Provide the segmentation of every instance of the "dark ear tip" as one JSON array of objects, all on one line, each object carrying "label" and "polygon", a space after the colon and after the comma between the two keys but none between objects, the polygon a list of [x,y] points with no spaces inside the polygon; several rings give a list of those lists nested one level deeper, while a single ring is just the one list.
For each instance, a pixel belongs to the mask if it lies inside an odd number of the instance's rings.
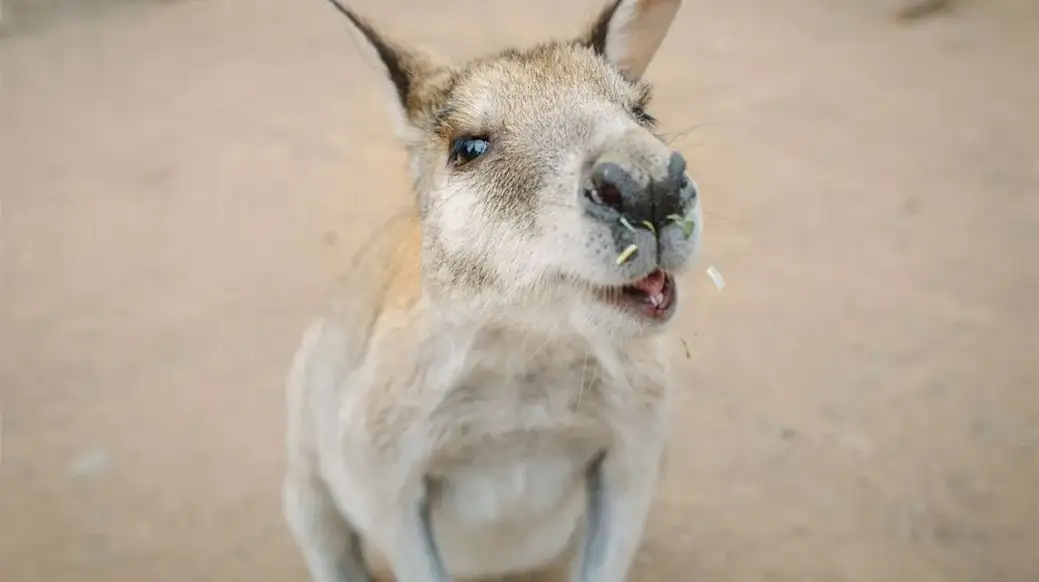
[{"label": "dark ear tip", "polygon": [[355,12],[338,0],[326,0],[338,11],[349,19],[353,24],[359,28],[365,28],[366,24],[362,20]]},{"label": "dark ear tip", "polygon": [[337,11],[348,19],[364,36],[371,43],[378,46],[387,44],[380,34],[376,31],[374,26],[357,12],[346,5],[339,0],[327,0]]},{"label": "dark ear tip", "polygon": [[586,45],[598,54],[603,55],[605,54],[610,23],[623,0],[611,0],[601,11],[590,30],[582,40],[582,44]]},{"label": "dark ear tip", "polygon": [[402,105],[406,106],[412,89],[413,79],[403,62],[408,57],[376,31],[374,27],[357,13],[338,0],[328,0],[336,9],[349,20],[373,47],[386,68],[389,77],[395,88]]}]

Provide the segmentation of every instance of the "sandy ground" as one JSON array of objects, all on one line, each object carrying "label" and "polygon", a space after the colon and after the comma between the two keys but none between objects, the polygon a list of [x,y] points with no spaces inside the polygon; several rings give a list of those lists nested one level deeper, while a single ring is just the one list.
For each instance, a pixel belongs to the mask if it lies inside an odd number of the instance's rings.
[{"label": "sandy ground", "polygon": [[[701,185],[708,215],[704,264],[717,264],[729,283],[720,294],[701,272],[691,278],[680,326],[690,346],[671,464],[633,581],[1032,582],[1039,580],[1039,97],[1039,4],[1032,0],[962,0],[952,12],[906,24],[895,21],[896,0],[746,0],[739,2],[688,1],[648,76],[657,85],[655,114],[676,133]],[[0,46],[0,401],[0,579],[5,582],[306,580],[278,511],[282,454],[282,380],[303,328],[325,299],[337,256],[361,239],[406,194],[405,160],[395,144],[373,66],[363,61],[334,11],[320,1],[206,0],[73,3],[7,0]],[[571,33],[599,6],[598,0],[507,2],[353,2],[412,38],[456,56]]]}]

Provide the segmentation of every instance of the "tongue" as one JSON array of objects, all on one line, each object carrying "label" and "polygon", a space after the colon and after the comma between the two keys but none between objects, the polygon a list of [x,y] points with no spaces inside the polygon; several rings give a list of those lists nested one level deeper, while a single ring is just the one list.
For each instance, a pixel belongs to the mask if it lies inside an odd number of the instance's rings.
[{"label": "tongue", "polygon": [[635,282],[633,286],[637,288],[649,296],[654,297],[663,294],[666,277],[663,271],[656,270],[644,278]]}]

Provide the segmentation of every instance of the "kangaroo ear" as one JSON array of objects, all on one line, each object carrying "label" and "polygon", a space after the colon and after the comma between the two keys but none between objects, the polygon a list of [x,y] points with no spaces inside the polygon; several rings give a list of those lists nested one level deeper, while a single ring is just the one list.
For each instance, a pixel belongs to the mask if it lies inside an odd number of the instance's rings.
[{"label": "kangaroo ear", "polygon": [[669,29],[681,4],[681,0],[613,0],[603,9],[594,23],[580,38],[580,42],[591,48],[611,62],[627,77],[634,80],[641,77],[652,60]]},{"label": "kangaroo ear", "polygon": [[380,63],[393,91],[395,107],[405,125],[418,125],[426,115],[438,108],[438,99],[444,97],[444,78],[450,75],[450,67],[436,55],[401,42],[378,30],[371,21],[363,17],[337,0],[328,1],[351,22],[352,26],[360,35],[367,57]]}]

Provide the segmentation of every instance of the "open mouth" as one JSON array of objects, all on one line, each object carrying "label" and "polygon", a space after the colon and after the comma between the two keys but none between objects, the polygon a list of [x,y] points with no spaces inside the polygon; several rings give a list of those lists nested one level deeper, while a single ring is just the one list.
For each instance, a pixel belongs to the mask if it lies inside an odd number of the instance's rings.
[{"label": "open mouth", "polygon": [[657,321],[666,321],[673,314],[676,301],[676,286],[672,275],[658,268],[646,276],[623,286],[604,288],[601,293],[601,299],[618,307],[635,312],[642,316]]}]

